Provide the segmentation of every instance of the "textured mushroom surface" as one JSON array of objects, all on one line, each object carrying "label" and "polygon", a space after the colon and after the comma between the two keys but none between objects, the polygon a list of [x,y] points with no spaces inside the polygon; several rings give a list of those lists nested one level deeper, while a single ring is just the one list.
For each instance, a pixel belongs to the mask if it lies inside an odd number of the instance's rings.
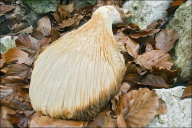
[{"label": "textured mushroom surface", "polygon": [[30,85],[29,92],[32,106],[36,111],[40,111],[44,114],[56,118],[83,120],[88,120],[96,116],[114,95],[119,91],[120,85],[126,69],[124,59],[113,36],[112,29],[112,24],[122,22],[124,18],[128,18],[131,14],[130,11],[118,9],[113,6],[103,6],[96,10],[91,19],[85,24],[78,29],[67,34],[51,44],[40,54],[35,62]]}]

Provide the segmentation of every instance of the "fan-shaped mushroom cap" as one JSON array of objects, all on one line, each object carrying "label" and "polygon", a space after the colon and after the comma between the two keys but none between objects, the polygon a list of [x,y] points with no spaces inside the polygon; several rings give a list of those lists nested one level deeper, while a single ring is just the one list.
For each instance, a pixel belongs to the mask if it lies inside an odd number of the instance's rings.
[{"label": "fan-shaped mushroom cap", "polygon": [[112,23],[117,23],[122,22],[122,15],[129,17],[131,12],[124,11],[129,14],[121,14],[124,10],[117,9],[112,6],[103,6],[96,10],[92,17],[88,22],[78,29],[62,37],[50,45],[40,54],[35,62],[32,74],[29,92],[32,106],[36,111],[40,111],[45,114],[57,118],[70,119],[83,120],[87,120],[94,117],[108,102],[119,90],[122,79],[126,70],[123,57],[118,48],[112,32]]}]

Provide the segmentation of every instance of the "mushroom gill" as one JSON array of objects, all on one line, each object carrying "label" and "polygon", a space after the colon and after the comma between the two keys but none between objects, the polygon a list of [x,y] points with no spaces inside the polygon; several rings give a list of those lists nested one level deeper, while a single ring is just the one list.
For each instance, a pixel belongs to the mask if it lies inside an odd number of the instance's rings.
[{"label": "mushroom gill", "polygon": [[85,24],[79,28],[65,35],[48,46],[38,57],[34,65],[34,69],[32,73],[31,82],[29,90],[29,94],[32,106],[35,111],[40,111],[44,114],[56,118],[83,120],[88,120],[96,116],[98,112],[102,110],[102,108],[106,106],[109,100],[119,91],[120,85],[126,69],[123,55],[121,54],[112,32],[112,24],[123,22],[123,20],[131,15],[131,12],[112,6],[103,6],[95,11],[91,19]]}]

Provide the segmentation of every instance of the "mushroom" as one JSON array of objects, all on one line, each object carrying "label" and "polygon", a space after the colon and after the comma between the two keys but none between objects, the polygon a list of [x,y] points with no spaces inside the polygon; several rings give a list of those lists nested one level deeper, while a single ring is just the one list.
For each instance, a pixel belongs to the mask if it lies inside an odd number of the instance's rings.
[{"label": "mushroom", "polygon": [[32,73],[31,82],[29,90],[29,94],[32,106],[35,111],[40,111],[44,114],[56,118],[83,120],[88,120],[96,116],[98,112],[102,110],[120,89],[121,82],[124,76],[126,68],[123,55],[121,54],[112,32],[112,24],[120,23],[132,15],[130,11],[118,8],[114,6],[102,6],[96,10],[88,22],[79,28],[65,35],[54,42],[45,49],[38,57],[34,65],[34,69]]}]

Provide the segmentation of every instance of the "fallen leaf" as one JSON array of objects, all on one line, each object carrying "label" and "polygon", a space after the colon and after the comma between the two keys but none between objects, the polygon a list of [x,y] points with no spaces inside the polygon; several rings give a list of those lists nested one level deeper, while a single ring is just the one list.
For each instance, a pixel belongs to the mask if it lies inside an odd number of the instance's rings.
[{"label": "fallen leaf", "polygon": [[33,52],[41,50],[40,49],[40,44],[38,40],[29,35],[25,35],[23,36],[22,36],[15,40],[17,48],[19,48],[23,50],[29,52]]},{"label": "fallen leaf", "polygon": [[117,126],[121,128],[126,128],[127,127],[126,123],[122,114],[120,114],[117,119]]},{"label": "fallen leaf", "polygon": [[116,41],[122,43],[120,44],[125,45],[128,38],[127,34],[125,34],[122,32],[117,32],[114,36]]},{"label": "fallen leaf", "polygon": [[104,123],[102,127],[106,128],[111,127],[115,128],[116,126],[117,128],[117,120],[113,118],[112,117],[109,113],[105,118],[105,119]]},{"label": "fallen leaf", "polygon": [[144,77],[142,76],[141,75],[137,73],[138,74],[130,74],[126,75],[124,79],[122,80],[126,82],[129,81],[133,81],[138,82]]},{"label": "fallen leaf", "polygon": [[19,34],[26,34],[24,33],[28,34],[31,34],[33,31],[33,29],[32,24],[31,26],[24,29],[16,33]]},{"label": "fallen leaf", "polygon": [[128,36],[128,40],[126,42],[126,47],[128,52],[133,58],[137,58],[139,52],[139,48],[140,48],[139,44],[129,37]]},{"label": "fallen leaf", "polygon": [[74,8],[74,3],[73,2],[67,5],[59,5],[58,7],[59,9],[63,9],[68,12],[70,13],[73,12]]},{"label": "fallen leaf", "polygon": [[161,50],[152,50],[152,51],[145,53],[141,55],[138,55],[137,59],[136,57],[136,63],[140,65],[143,69],[149,69],[151,72],[152,66],[154,66],[165,69],[171,69],[174,64],[172,60],[170,55],[166,52]]},{"label": "fallen leaf", "polygon": [[8,114],[15,114],[16,112],[12,109],[9,108],[5,106],[1,106],[1,114],[0,118],[1,116],[1,121],[0,126],[3,127],[7,127],[11,128],[9,127],[13,128],[13,125],[8,121],[6,117],[7,117]]},{"label": "fallen leaf", "polygon": [[[160,113],[160,108],[162,112],[162,110],[163,108],[166,109],[165,107],[162,107],[163,105],[159,103],[164,103],[165,105],[165,102],[159,102],[162,100],[157,97],[155,90],[150,91],[149,89],[145,88],[141,88],[138,90],[134,90],[127,93],[123,96],[121,98],[118,106],[118,110],[117,114],[122,114],[124,117],[127,127],[143,127],[149,124],[152,119],[157,115]],[[163,111],[164,113],[166,110]]]},{"label": "fallen leaf", "polygon": [[1,79],[1,83],[2,85],[7,84],[14,83],[18,83],[25,82],[25,79],[23,77],[17,76],[7,76]]},{"label": "fallen leaf", "polygon": [[108,112],[110,108],[109,107],[108,105],[106,108],[106,109],[98,113],[98,115],[94,118],[89,121],[87,127],[102,127],[104,123],[105,119],[105,117],[108,115],[106,113]]},{"label": "fallen leaf", "polygon": [[58,27],[60,28],[59,29],[71,26],[72,25],[75,23],[74,19],[70,18],[62,21],[62,25]]},{"label": "fallen leaf", "polygon": [[42,48],[48,46],[51,41],[51,37],[49,37],[39,40],[40,46]]},{"label": "fallen leaf", "polygon": [[7,64],[8,63],[17,62],[19,64],[25,63],[28,58],[28,54],[25,52],[19,49],[13,48],[11,49],[9,49],[8,52],[7,51],[4,55],[3,53],[3,58]]},{"label": "fallen leaf", "polygon": [[171,30],[166,29],[164,30],[163,30],[157,35],[156,40],[156,45],[155,43],[156,49],[158,49],[168,52],[173,48],[174,44],[175,41],[178,40],[179,36],[176,32],[177,31]]},{"label": "fallen leaf", "polygon": [[53,42],[58,39],[60,38],[60,34],[57,30],[56,32],[56,29],[52,27],[51,34],[50,33],[51,38],[51,42]]},{"label": "fallen leaf", "polygon": [[151,35],[160,31],[160,29],[156,29],[152,30],[143,30],[139,32],[135,32],[130,34],[131,37],[135,39],[138,39],[140,37],[146,37],[147,35]]},{"label": "fallen leaf", "polygon": [[16,6],[8,5],[1,5],[0,8],[0,16],[5,15],[5,13],[6,13],[16,8],[14,7]]},{"label": "fallen leaf", "polygon": [[189,97],[191,97],[192,95],[192,81],[190,81],[187,86],[184,90],[182,95],[181,98],[182,99]]},{"label": "fallen leaf", "polygon": [[6,71],[6,76],[19,76],[24,78],[28,78],[28,77],[31,67],[27,66],[23,64],[12,64],[14,65],[10,65],[8,68],[7,73]]},{"label": "fallen leaf", "polygon": [[151,73],[155,74],[153,75],[158,75],[164,78],[165,81],[170,84],[173,84],[174,80],[174,78],[176,78],[178,76],[179,72],[179,70],[175,70],[169,69],[171,70],[159,68],[154,66],[152,66]]},{"label": "fallen leaf", "polygon": [[147,26],[146,30],[151,30],[156,29],[161,26],[164,22],[162,19],[159,19],[153,22],[149,25]]},{"label": "fallen leaf", "polygon": [[119,96],[123,96],[125,93],[129,92],[128,91],[131,87],[132,86],[128,83],[124,82],[121,84],[120,93],[121,95]]},{"label": "fallen leaf", "polygon": [[28,27],[27,26],[26,24],[21,22],[21,23],[13,25],[14,26],[10,29],[12,29],[14,33],[16,33]]},{"label": "fallen leaf", "polygon": [[25,63],[26,65],[31,66],[32,66],[32,65],[35,61],[39,53],[40,52],[32,52],[34,53],[29,53],[27,61]]},{"label": "fallen leaf", "polygon": [[157,75],[149,74],[151,75],[148,75],[140,81],[136,83],[147,85],[154,86],[154,87],[167,88],[171,86],[165,82],[165,80],[161,77]]},{"label": "fallen leaf", "polygon": [[9,114],[7,115],[7,119],[10,123],[15,124],[19,127],[27,127],[28,125],[29,116],[35,112],[33,111],[18,111],[14,114]]},{"label": "fallen leaf", "polygon": [[31,33],[31,36],[38,40],[40,40],[46,37],[39,31],[35,30]]},{"label": "fallen leaf", "polygon": [[119,103],[116,110],[116,115],[120,115],[123,110],[126,109],[127,105],[128,107],[128,104],[130,101],[135,99],[138,95],[138,91],[137,90],[134,90],[130,91],[122,96],[119,101]]},{"label": "fallen leaf", "polygon": [[48,116],[43,116],[35,115],[35,114],[31,116],[28,122],[28,127],[83,127],[84,123],[84,121],[75,121],[71,120],[55,119]]},{"label": "fallen leaf", "polygon": [[2,106],[6,106],[11,108],[15,110],[30,110],[32,109],[29,98],[28,91],[25,90],[29,90],[18,86],[4,86],[0,85],[1,99],[1,104]]},{"label": "fallen leaf", "polygon": [[51,23],[49,18],[47,17],[49,16],[45,16],[38,21],[38,25],[36,29],[36,30],[41,32],[44,36],[48,36],[51,32]]}]

